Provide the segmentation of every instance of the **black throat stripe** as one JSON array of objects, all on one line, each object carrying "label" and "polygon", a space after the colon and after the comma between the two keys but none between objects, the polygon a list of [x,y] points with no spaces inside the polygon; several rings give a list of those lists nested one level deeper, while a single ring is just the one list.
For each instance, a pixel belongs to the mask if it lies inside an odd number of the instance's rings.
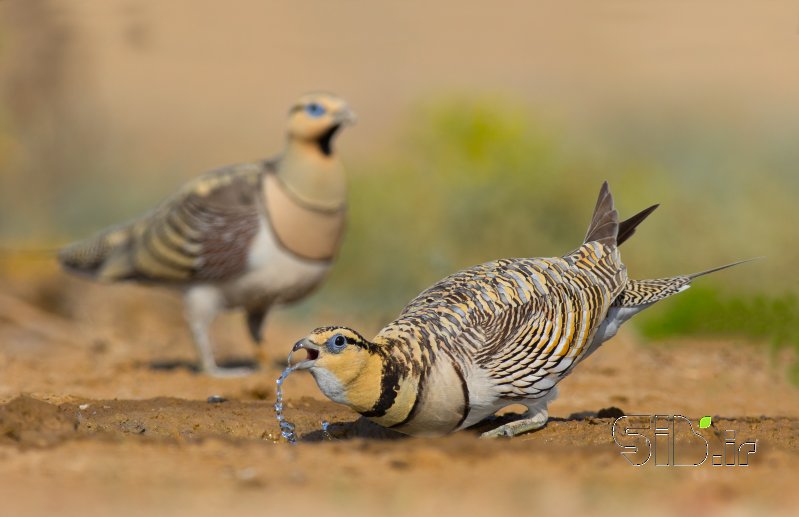
[{"label": "black throat stripe", "polygon": [[335,124],[326,131],[317,139],[317,143],[321,152],[326,156],[330,156],[333,152],[332,145],[332,141],[334,136],[341,126],[340,124]]},{"label": "black throat stripe", "polygon": [[365,417],[372,418],[384,416],[393,405],[396,399],[399,389],[399,369],[392,357],[387,356],[383,358],[383,368],[381,380],[381,393],[375,405],[368,411],[360,413]]}]

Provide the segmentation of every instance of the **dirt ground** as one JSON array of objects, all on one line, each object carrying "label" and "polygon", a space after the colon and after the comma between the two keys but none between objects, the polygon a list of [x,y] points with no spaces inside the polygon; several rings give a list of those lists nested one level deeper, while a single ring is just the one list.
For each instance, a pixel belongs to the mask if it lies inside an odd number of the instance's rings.
[{"label": "dirt ground", "polygon": [[[0,515],[180,515],[375,514],[396,515],[546,513],[615,513],[637,510],[652,514],[791,514],[799,502],[799,390],[785,379],[784,357],[768,353],[768,348],[729,340],[643,343],[630,331],[617,337],[561,384],[561,396],[551,408],[552,419],[544,430],[511,440],[480,441],[477,429],[438,439],[397,438],[357,419],[357,415],[324,399],[307,373],[294,374],[285,382],[286,416],[296,424],[302,441],[294,447],[280,440],[273,409],[275,382],[291,343],[314,326],[328,322],[321,313],[278,312],[271,318],[265,345],[256,351],[248,342],[238,315],[223,318],[215,328],[220,355],[230,358],[258,357],[262,369],[250,377],[214,380],[192,372],[193,350],[181,318],[181,304],[174,294],[132,286],[96,286],[46,269],[0,279]],[[735,430],[738,445],[750,439],[758,445],[747,466],[712,467],[710,458],[700,467],[632,467],[610,435],[614,411],[596,413],[612,406],[630,414],[685,414],[708,442],[711,454],[722,452],[724,431]],[[675,450],[688,451],[687,434],[676,432]],[[700,431],[696,424],[701,416],[713,415],[713,426]],[[321,432],[321,420],[331,421],[332,440]],[[365,332],[376,330],[378,321],[366,324]],[[224,398],[225,402],[207,402],[214,395]]]}]

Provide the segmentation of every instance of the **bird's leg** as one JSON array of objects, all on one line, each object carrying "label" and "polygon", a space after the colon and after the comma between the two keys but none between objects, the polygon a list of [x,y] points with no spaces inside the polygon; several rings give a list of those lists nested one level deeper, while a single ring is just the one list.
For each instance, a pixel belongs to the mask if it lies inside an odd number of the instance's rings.
[{"label": "bird's leg", "polygon": [[210,326],[223,306],[223,302],[217,289],[211,286],[197,286],[189,289],[186,293],[185,297],[186,315],[200,360],[200,365],[203,372],[215,377],[234,377],[248,375],[254,371],[250,368],[226,368],[218,366],[214,358],[213,347],[209,335]]},{"label": "bird's leg", "polygon": [[544,427],[548,420],[548,404],[557,397],[557,387],[553,387],[547,395],[528,404],[528,410],[521,419],[513,421],[481,434],[481,438],[512,437],[528,432],[540,429]]},{"label": "bird's leg", "polygon": [[246,313],[247,327],[254,342],[259,346],[263,337],[262,328],[267,315],[271,307],[271,303],[267,302],[254,307],[247,308]]},{"label": "bird's leg", "polygon": [[513,437],[527,432],[537,430],[542,428],[546,425],[548,418],[548,412],[545,406],[534,413],[528,410],[521,419],[502,425],[492,430],[482,433],[481,438]]}]

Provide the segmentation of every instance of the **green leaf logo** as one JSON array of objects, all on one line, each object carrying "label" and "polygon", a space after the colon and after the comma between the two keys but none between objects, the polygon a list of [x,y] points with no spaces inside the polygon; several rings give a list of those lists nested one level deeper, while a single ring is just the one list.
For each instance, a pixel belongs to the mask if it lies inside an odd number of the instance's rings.
[{"label": "green leaf logo", "polygon": [[705,416],[700,419],[699,425],[700,429],[704,429],[710,427],[712,422],[712,420],[710,416]]}]

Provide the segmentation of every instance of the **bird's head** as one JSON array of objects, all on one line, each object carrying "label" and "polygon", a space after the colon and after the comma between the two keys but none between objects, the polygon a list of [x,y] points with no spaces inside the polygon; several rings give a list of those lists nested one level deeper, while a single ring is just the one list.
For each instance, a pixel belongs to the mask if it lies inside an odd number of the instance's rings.
[{"label": "bird's head", "polygon": [[340,128],[348,124],[352,124],[356,121],[356,117],[343,99],[328,93],[309,93],[300,98],[290,110],[288,132],[290,138],[307,143],[316,143],[323,154],[328,155],[332,154],[332,139]]},{"label": "bird's head", "polygon": [[[297,369],[309,369],[322,392],[333,401],[356,407],[367,403],[371,405],[377,388],[372,386],[379,382],[382,369],[382,358],[376,351],[375,346],[353,330],[345,327],[323,327],[315,330],[294,345],[290,359]],[[306,357],[298,361],[294,361],[294,354],[302,351],[306,352]]]}]

